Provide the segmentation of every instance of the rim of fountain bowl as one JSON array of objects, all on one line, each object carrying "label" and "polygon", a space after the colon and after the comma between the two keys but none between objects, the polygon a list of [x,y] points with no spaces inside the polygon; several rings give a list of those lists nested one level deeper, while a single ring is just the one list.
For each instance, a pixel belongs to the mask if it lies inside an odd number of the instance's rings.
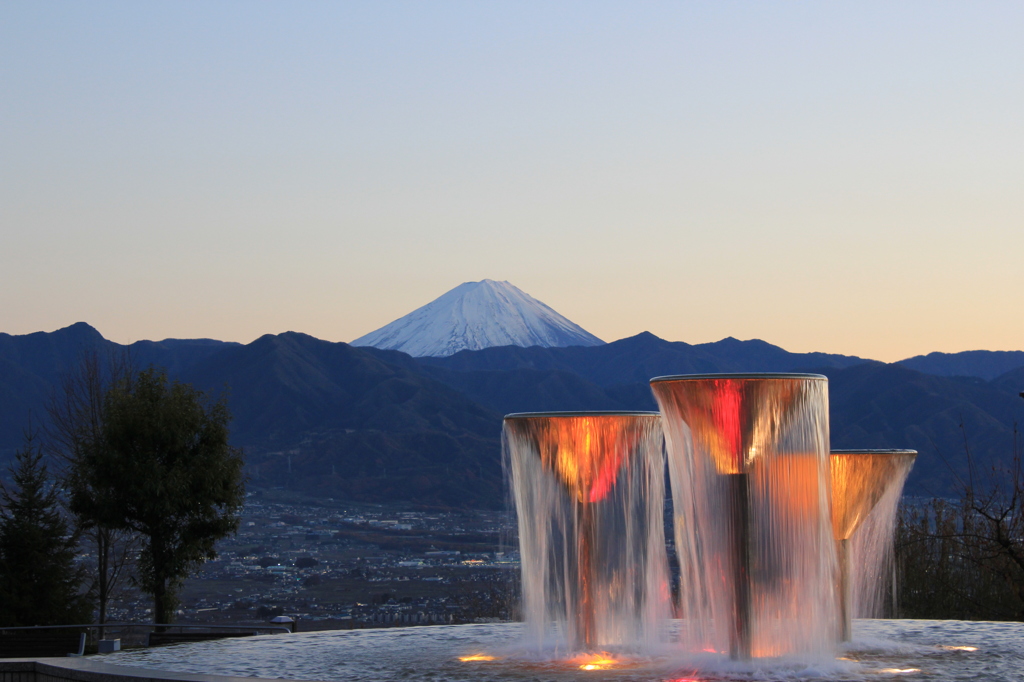
[{"label": "rim of fountain bowl", "polygon": [[655,411],[546,411],[538,412],[521,412],[505,414],[502,421],[512,419],[526,419],[560,417],[582,417],[605,416],[655,416],[660,417],[662,413]]},{"label": "rim of fountain bowl", "polygon": [[912,454],[916,456],[919,454],[917,450],[911,449],[898,449],[900,448],[886,449],[856,448],[837,448],[835,449],[830,449],[830,454],[850,454],[854,455],[859,454]]},{"label": "rim of fountain bowl", "polygon": [[744,373],[713,373],[669,375],[655,377],[649,380],[651,384],[663,382],[722,379],[757,379],[780,380],[790,379],[827,380],[825,375],[814,373],[800,373],[746,372]]}]

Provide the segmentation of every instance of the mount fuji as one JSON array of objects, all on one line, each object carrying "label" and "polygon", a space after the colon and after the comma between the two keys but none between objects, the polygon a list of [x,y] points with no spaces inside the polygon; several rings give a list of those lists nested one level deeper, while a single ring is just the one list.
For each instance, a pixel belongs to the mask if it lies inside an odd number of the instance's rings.
[{"label": "mount fuji", "polygon": [[485,279],[478,282],[463,283],[429,303],[377,330],[352,341],[351,345],[401,351],[416,357],[452,355],[463,350],[478,350],[494,346],[547,347],[590,346],[604,345],[603,341],[506,281],[501,282]]}]

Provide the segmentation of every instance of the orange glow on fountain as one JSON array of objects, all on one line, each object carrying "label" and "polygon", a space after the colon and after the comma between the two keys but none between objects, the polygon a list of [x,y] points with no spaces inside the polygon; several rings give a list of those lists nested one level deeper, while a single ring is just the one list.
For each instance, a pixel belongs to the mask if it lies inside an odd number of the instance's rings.
[{"label": "orange glow on fountain", "polygon": [[565,628],[569,646],[591,650],[603,644],[637,643],[664,605],[659,603],[657,589],[667,583],[667,564],[661,520],[663,493],[660,416],[656,413],[528,413],[508,415],[504,420],[505,458],[511,474],[518,521],[522,565],[524,610],[528,627],[542,632],[552,621]]},{"label": "orange glow on fountain", "polygon": [[657,377],[650,382],[664,419],[675,512],[676,545],[681,567],[680,588],[683,617],[694,624],[693,649],[729,650],[730,657],[741,660],[826,648],[821,631],[831,631],[835,616],[832,581],[834,558],[829,546],[827,378],[816,374],[724,374]]},{"label": "orange glow on fountain", "polygon": [[[571,496],[584,506],[602,501],[614,485],[625,457],[634,450],[642,435],[636,424],[618,414],[581,414],[577,416],[536,419],[533,425],[537,440],[540,458],[545,467],[556,474]],[[507,419],[517,419],[514,414]]]},{"label": "orange glow on fountain", "polygon": [[[831,502],[833,534],[837,547],[839,568],[837,586],[840,611],[840,641],[849,641],[852,635],[853,602],[852,598],[853,578],[851,574],[851,538],[885,496],[891,492],[898,496],[917,455],[915,450],[832,450],[830,457]],[[888,537],[881,542],[892,542]]]},{"label": "orange glow on fountain", "polygon": [[673,412],[683,414],[696,445],[711,459],[718,474],[725,475],[748,473],[755,461],[774,449],[776,440],[806,396],[801,379],[814,375],[751,375],[688,375],[677,377],[657,377],[651,382],[658,398],[674,408]]},{"label": "orange glow on fountain", "polygon": [[879,502],[891,485],[901,484],[917,455],[916,450],[832,450],[830,457],[833,532],[836,540],[848,540]]}]

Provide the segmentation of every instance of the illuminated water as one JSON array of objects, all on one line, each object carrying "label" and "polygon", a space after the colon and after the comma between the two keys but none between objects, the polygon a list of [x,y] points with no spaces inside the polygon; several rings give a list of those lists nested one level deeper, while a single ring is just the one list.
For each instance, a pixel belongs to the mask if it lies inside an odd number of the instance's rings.
[{"label": "illuminated water", "polygon": [[668,596],[663,520],[662,434],[658,415],[649,413],[509,415],[505,422],[505,459],[519,521],[525,623],[490,624],[311,633],[243,638],[122,652],[103,657],[109,663],[183,672],[328,681],[504,681],[620,680],[624,682],[681,682],[699,680],[1020,680],[1024,669],[1024,624],[864,619],[853,623],[852,641],[839,645],[838,553],[852,558],[846,580],[858,612],[875,613],[885,581],[895,507],[912,458],[828,456],[827,392],[823,376],[774,375],[654,381],[654,390],[665,416],[677,546],[681,567],[681,620],[667,621]]},{"label": "illuminated water", "polygon": [[507,416],[504,421],[504,457],[516,510],[522,573],[522,605],[527,639],[536,651],[552,654],[596,650],[613,647],[642,651],[663,640],[670,602],[663,518],[664,484],[663,437],[658,413],[534,413]]},{"label": "illuminated water", "polygon": [[851,617],[871,618],[888,615],[885,610],[895,602],[893,593],[893,545],[897,510],[903,487],[917,454],[914,450],[833,450],[830,457],[833,531],[837,544],[840,566],[839,593],[844,602],[841,611]]},{"label": "illuminated water", "polygon": [[[345,682],[385,682],[401,680],[444,682],[517,682],[582,680],[636,682],[664,682],[682,680],[847,680],[851,682],[901,679],[920,681],[990,680],[996,682],[1020,681],[1024,667],[1024,623],[900,620],[859,620],[854,623],[854,642],[844,645],[835,656],[762,659],[746,662],[730,661],[725,654],[681,655],[671,641],[663,655],[625,661],[604,670],[580,670],[583,663],[540,659],[526,654],[519,643],[524,633],[522,624],[515,623],[425,627],[353,631],[333,631],[241,638],[120,652],[100,657],[103,662],[181,672]],[[459,661],[474,654],[488,654],[496,660]],[[679,621],[673,623],[673,637],[678,638]]]},{"label": "illuminated water", "polygon": [[656,378],[650,382],[663,416],[675,517],[676,546],[680,564],[681,614],[694,624],[681,643],[686,650],[729,651],[736,660],[799,653],[827,656],[835,651],[838,634],[837,561],[829,508],[830,491],[827,380],[821,375],[754,374],[750,375],[698,375]]}]

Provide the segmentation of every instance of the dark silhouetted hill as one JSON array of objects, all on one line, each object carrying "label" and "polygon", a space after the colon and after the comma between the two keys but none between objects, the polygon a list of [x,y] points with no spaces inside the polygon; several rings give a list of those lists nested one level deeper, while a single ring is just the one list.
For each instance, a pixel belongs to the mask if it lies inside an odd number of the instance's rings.
[{"label": "dark silhouetted hill", "polygon": [[81,356],[85,351],[106,352],[112,345],[97,330],[82,321],[50,333],[40,332],[24,335],[13,335],[0,333],[0,359],[12,362],[28,373],[50,383],[58,379],[61,374],[77,367]]},{"label": "dark silhouetted hill", "polygon": [[559,370],[577,374],[599,386],[607,387],[648,381],[655,376],[675,374],[757,371],[792,371],[808,367],[846,367],[865,362],[862,358],[817,353],[801,354],[793,353],[759,340],[744,341],[728,338],[718,342],[698,345],[665,341],[647,331],[638,335],[595,347],[539,348],[497,347],[474,351],[465,351],[443,358],[416,358],[422,365],[462,371],[476,370],[491,371],[504,371],[516,369]]},{"label": "dark silhouetted hill", "polygon": [[991,382],[993,385],[1013,395],[1018,395],[1024,392],[1024,367],[1020,367],[999,376]]},{"label": "dark silhouetted hill", "polygon": [[485,409],[452,388],[421,373],[385,362],[367,351],[344,344],[321,341],[302,333],[265,336],[247,345],[223,350],[202,361],[183,374],[184,379],[205,390],[216,391],[229,385],[233,440],[246,448],[251,476],[257,485],[279,486],[319,494],[371,502],[402,500],[445,506],[492,506],[501,499],[500,415]]},{"label": "dark silhouetted hill", "polygon": [[990,472],[993,466],[1008,463],[1012,455],[1014,422],[1024,416],[1024,401],[994,384],[975,378],[933,376],[913,371],[899,365],[870,363],[839,370],[821,370],[830,378],[830,422],[832,446],[838,448],[911,448],[919,451],[918,459],[908,481],[907,492],[924,496],[950,495],[968,475],[965,446],[969,445],[979,471]]},{"label": "dark silhouetted hill", "polygon": [[24,335],[0,334],[0,466],[6,466],[6,460],[22,442],[23,431],[32,423],[33,429],[42,426],[46,418],[45,409],[46,403],[62,374],[77,367],[83,354],[87,352],[106,353],[111,343],[90,325],[81,322],[51,333],[41,332]]},{"label": "dark silhouetted hill", "polygon": [[1024,414],[1024,403],[1017,395],[1024,387],[1024,366],[989,379],[921,373],[901,363],[889,365],[841,355],[791,353],[762,341],[725,340],[697,345],[666,341],[648,333],[594,347],[539,348],[496,347],[439,358],[414,358],[404,353],[323,341],[300,333],[266,335],[246,345],[206,340],[166,340],[121,346],[104,339],[95,329],[81,323],[54,332],[0,338],[0,455],[9,456],[19,444],[31,410],[38,426],[45,418],[45,403],[64,373],[76,369],[84,352],[130,353],[137,368],[153,363],[168,368],[170,376],[216,394],[227,390],[233,415],[232,441],[245,448],[251,485],[368,502],[406,501],[439,506],[497,506],[503,503],[500,451],[500,416],[517,411],[656,409],[648,382],[653,376],[707,372],[818,371],[829,375],[832,442],[835,447],[911,447],[922,453],[906,489],[913,494],[949,495],[966,471],[965,434],[979,468],[997,466],[1011,457],[1014,420]]},{"label": "dark silhouetted hill", "polygon": [[36,427],[43,426],[46,420],[46,404],[64,376],[78,370],[85,355],[93,352],[102,362],[127,350],[137,366],[144,367],[154,363],[166,368],[172,375],[223,348],[238,345],[214,340],[167,340],[159,342],[141,341],[126,347],[107,340],[94,328],[83,321],[52,332],[40,332],[24,335],[0,334],[0,461],[21,445],[23,429],[28,426],[30,417]]},{"label": "dark silhouetted hill", "polygon": [[516,369],[505,371],[478,371],[460,372],[427,367],[427,373],[464,394],[475,401],[502,415],[514,412],[551,411],[608,410],[628,409],[620,398],[611,394],[605,389],[573,373],[561,370]]},{"label": "dark silhouetted hill", "polygon": [[133,363],[140,368],[155,365],[165,368],[170,376],[177,375],[201,361],[226,348],[238,347],[242,344],[206,339],[166,339],[162,341],[139,341],[128,346]]},{"label": "dark silhouetted hill", "polygon": [[966,351],[954,354],[935,352],[925,355],[917,356],[900,361],[896,364],[924,373],[942,376],[967,376],[991,380],[1017,368],[1024,367],[1024,351]]}]

